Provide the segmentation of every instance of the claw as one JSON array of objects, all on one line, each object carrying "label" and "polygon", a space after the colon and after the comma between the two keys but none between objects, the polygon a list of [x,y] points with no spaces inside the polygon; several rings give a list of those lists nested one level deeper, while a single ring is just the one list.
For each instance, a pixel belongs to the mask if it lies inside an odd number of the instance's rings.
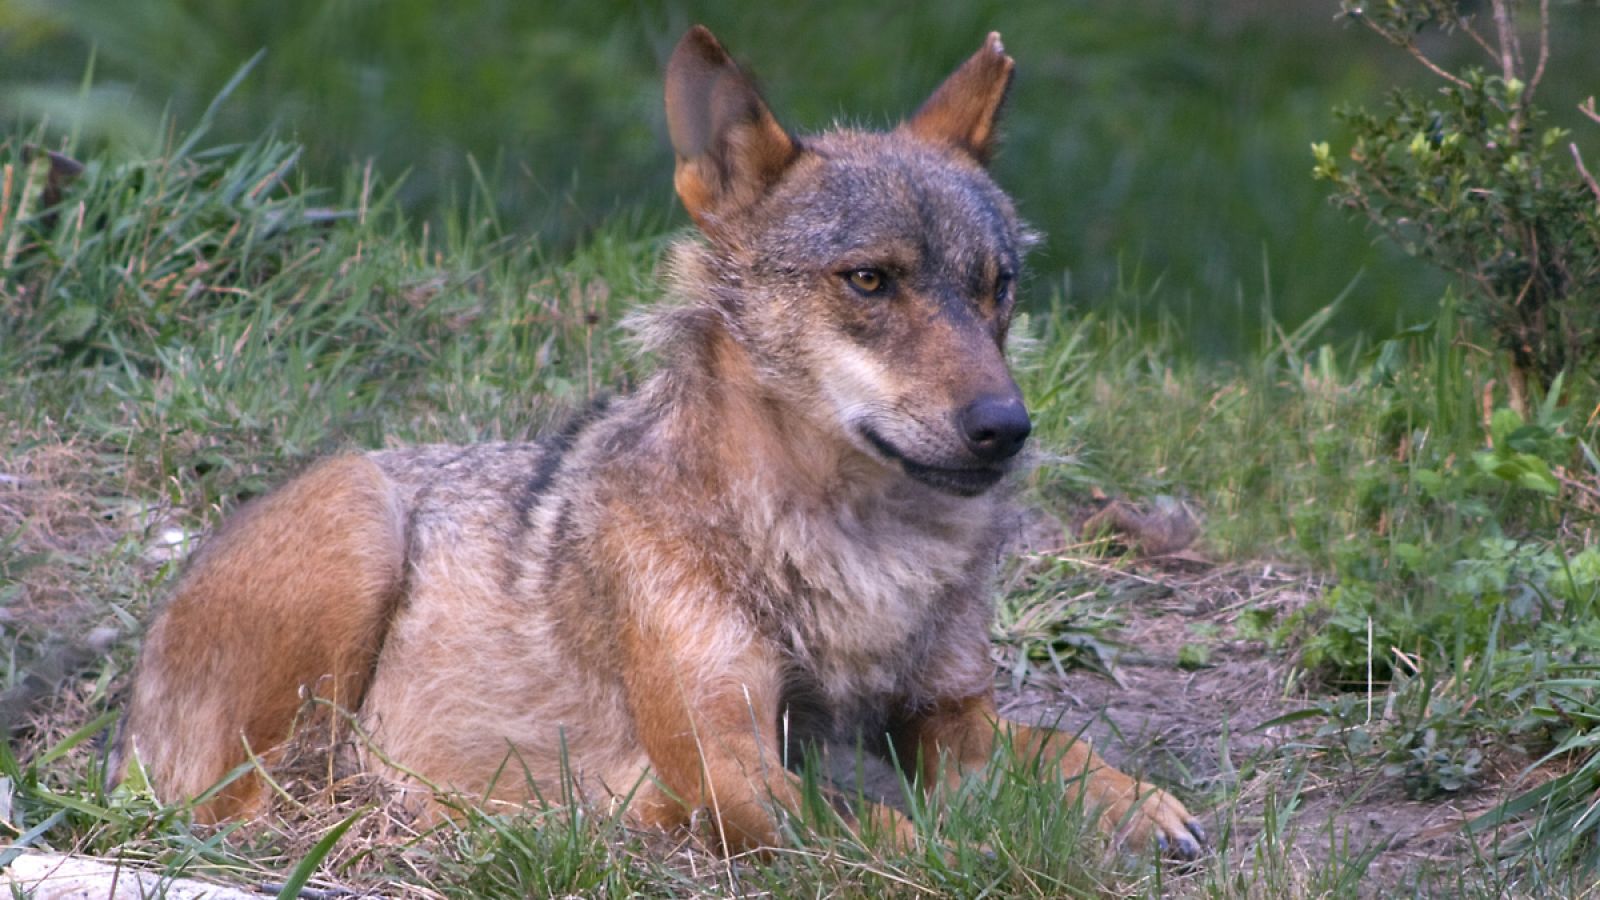
[{"label": "claw", "polygon": [[1132,809],[1122,812],[1128,826],[1123,837],[1136,837],[1147,850],[1152,842],[1161,857],[1189,863],[1203,857],[1207,843],[1206,831],[1175,797],[1162,790],[1148,787],[1135,782],[1133,786],[1143,794]]}]

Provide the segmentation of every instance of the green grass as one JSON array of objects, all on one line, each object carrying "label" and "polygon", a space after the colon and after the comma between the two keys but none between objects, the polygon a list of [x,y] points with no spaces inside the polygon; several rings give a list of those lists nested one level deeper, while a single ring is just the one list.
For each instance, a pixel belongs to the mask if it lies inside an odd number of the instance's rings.
[{"label": "green grass", "polygon": [[[506,816],[481,812],[414,838],[379,808],[361,813],[338,842],[316,843],[367,803],[357,791],[318,814],[290,805],[277,828],[208,834],[138,792],[102,793],[95,745],[127,682],[142,623],[176,565],[162,534],[193,535],[316,456],[345,447],[527,436],[598,391],[635,384],[647,365],[630,356],[617,324],[628,310],[655,297],[663,235],[649,216],[618,217],[557,259],[503,228],[491,199],[475,194],[424,226],[408,219],[391,183],[361,168],[324,190],[298,174],[296,145],[270,140],[127,161],[97,154],[54,216],[13,204],[0,219],[0,248],[11,247],[0,292],[0,684],[9,700],[55,666],[0,760],[6,838],[243,880],[285,882],[301,860],[325,854],[318,877],[375,891],[477,896],[769,893],[776,896],[1345,896],[1368,882],[1374,852],[1298,815],[1313,781],[1333,772],[1365,772],[1424,797],[1470,790],[1473,752],[1521,764],[1552,750],[1568,779],[1523,803],[1546,828],[1520,849],[1511,838],[1429,877],[1440,893],[1486,896],[1580,883],[1593,868],[1593,831],[1571,830],[1597,777],[1586,751],[1597,709],[1592,665],[1600,640],[1592,621],[1600,574],[1590,543],[1597,476],[1594,384],[1574,383],[1518,420],[1492,382],[1502,365],[1446,312],[1428,326],[1355,344],[1324,342],[1318,326],[1348,313],[1338,305],[1294,332],[1280,333],[1263,302],[1256,350],[1232,364],[1203,360],[1171,317],[1071,316],[1061,295],[1038,283],[1018,363],[1048,458],[1030,477],[1030,497],[1069,519],[1104,495],[1140,502],[1178,496],[1204,511],[1202,554],[1240,566],[1286,565],[1338,581],[1337,589],[1281,616],[1264,597],[1248,597],[1242,617],[1309,699],[1298,742],[1172,788],[1218,818],[1216,853],[1193,872],[1108,853],[1054,787],[1017,774],[1029,761],[999,760],[1004,776],[916,813],[934,839],[925,853],[905,853],[841,836],[822,818],[796,826],[796,850],[728,864],[684,837],[632,833],[615,819],[569,805]],[[1125,605],[1150,579],[1098,541],[1076,545],[1050,565],[1009,576],[997,638],[1009,671],[1047,685],[1057,666],[1108,662]],[[64,667],[58,645],[100,626],[116,634],[105,654]],[[1153,308],[1167,289],[1126,279],[1127,308]],[[0,144],[13,185],[28,173],[16,138]],[[1376,684],[1364,684],[1369,651],[1377,654]],[[1364,716],[1370,686],[1379,715]]]},{"label": "green grass", "polygon": [[[1213,356],[1248,358],[1258,342],[1258,299],[1272,297],[1271,318],[1294,328],[1324,306],[1360,271],[1362,280],[1330,327],[1340,339],[1426,318],[1441,287],[1440,277],[1375,243],[1370,232],[1327,204],[1326,192],[1308,178],[1312,142],[1344,139],[1331,111],[1342,102],[1374,103],[1393,84],[1427,85],[1426,74],[1363,29],[1333,20],[1334,2],[1263,6],[1233,1],[1142,0],[1114,5],[948,0],[882,8],[835,0],[750,16],[745,3],[711,0],[680,4],[395,0],[379,4],[287,0],[268,9],[247,0],[12,1],[0,8],[0,120],[27,131],[44,121],[50,147],[133,161],[159,155],[171,122],[194,122],[247,61],[264,54],[214,119],[217,140],[248,142],[271,132],[304,146],[302,165],[319,185],[337,182],[351,160],[375,160],[408,217],[438,221],[471,200],[511,229],[561,253],[611,229],[618,213],[637,215],[652,227],[684,220],[672,202],[659,73],[673,43],[692,21],[708,24],[758,73],[781,120],[797,130],[814,131],[837,119],[883,125],[907,114],[994,29],[1020,63],[996,172],[1046,239],[1035,259],[1042,298],[1061,290],[1072,308],[1141,319],[1163,306],[1182,322],[1186,339]],[[1595,69],[1584,38],[1596,27],[1592,4],[1556,4],[1556,47],[1545,94],[1560,123],[1581,123],[1573,105],[1593,90]],[[1118,290],[1120,277],[1134,270],[1163,283],[1158,293]]]}]

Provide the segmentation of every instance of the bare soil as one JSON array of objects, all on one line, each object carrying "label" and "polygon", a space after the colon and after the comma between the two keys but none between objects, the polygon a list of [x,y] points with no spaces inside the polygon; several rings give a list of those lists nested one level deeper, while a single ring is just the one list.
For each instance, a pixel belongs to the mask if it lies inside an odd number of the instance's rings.
[{"label": "bare soil", "polygon": [[[1500,801],[1526,763],[1521,758],[1496,760],[1482,785],[1472,792],[1426,801],[1407,799],[1399,779],[1382,775],[1380,763],[1340,752],[1336,740],[1314,734],[1325,718],[1266,724],[1329,699],[1326,689],[1309,683],[1285,652],[1239,634],[1241,612],[1272,609],[1279,619],[1313,601],[1323,588],[1315,579],[1267,565],[1218,567],[1191,558],[1131,564],[1122,577],[1143,583],[1137,599],[1116,610],[1124,624],[1113,636],[1120,648],[1109,675],[1078,668],[1005,694],[1001,712],[1011,719],[1047,723],[1089,737],[1109,763],[1173,789],[1203,819],[1214,844],[1226,842],[1244,866],[1253,858],[1247,849],[1264,838],[1270,802],[1280,834],[1308,864],[1327,859],[1334,850],[1348,857],[1372,854],[1360,892],[1370,896],[1395,896],[1425,871],[1461,871],[1479,856],[1460,829],[1467,820]],[[1206,650],[1204,665],[1180,666],[1179,652],[1185,645]]]}]

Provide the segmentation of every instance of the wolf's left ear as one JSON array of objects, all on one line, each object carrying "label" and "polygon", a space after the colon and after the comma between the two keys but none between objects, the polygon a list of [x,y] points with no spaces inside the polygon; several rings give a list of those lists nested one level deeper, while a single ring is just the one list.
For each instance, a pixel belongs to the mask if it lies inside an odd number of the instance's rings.
[{"label": "wolf's left ear", "polygon": [[676,155],[675,188],[687,211],[703,231],[714,230],[718,217],[746,208],[760,199],[799,155],[799,146],[778,123],[748,76],[738,67],[709,30],[697,25],[681,39],[667,66],[665,100],[670,137]]},{"label": "wolf's left ear", "polygon": [[981,164],[988,164],[995,146],[997,120],[1014,72],[1014,60],[1006,54],[998,32],[991,32],[980,49],[953,73],[944,82],[902,127],[921,138],[951,145],[968,154]]}]

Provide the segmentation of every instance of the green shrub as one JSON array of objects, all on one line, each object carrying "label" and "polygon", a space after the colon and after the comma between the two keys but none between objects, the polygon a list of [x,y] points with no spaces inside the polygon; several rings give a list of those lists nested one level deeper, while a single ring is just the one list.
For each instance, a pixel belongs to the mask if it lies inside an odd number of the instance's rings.
[{"label": "green shrub", "polygon": [[[1344,11],[1419,60],[1446,83],[1435,95],[1396,89],[1382,115],[1351,107],[1340,113],[1355,137],[1344,159],[1338,159],[1326,142],[1313,145],[1316,177],[1331,182],[1335,203],[1359,212],[1406,251],[1460,277],[1469,299],[1468,312],[1485,324],[1515,365],[1514,405],[1521,406],[1523,382],[1531,380],[1546,388],[1564,370],[1593,365],[1600,345],[1600,190],[1565,128],[1545,127],[1546,112],[1532,103],[1550,55],[1548,3],[1541,5],[1538,44],[1524,52],[1516,27],[1517,0],[1492,0],[1492,31],[1454,0],[1393,0],[1368,6],[1345,0]],[[1464,36],[1490,54],[1497,72],[1469,67],[1453,74],[1422,53],[1416,35],[1430,25]],[[1597,120],[1591,101],[1583,111]]]}]

